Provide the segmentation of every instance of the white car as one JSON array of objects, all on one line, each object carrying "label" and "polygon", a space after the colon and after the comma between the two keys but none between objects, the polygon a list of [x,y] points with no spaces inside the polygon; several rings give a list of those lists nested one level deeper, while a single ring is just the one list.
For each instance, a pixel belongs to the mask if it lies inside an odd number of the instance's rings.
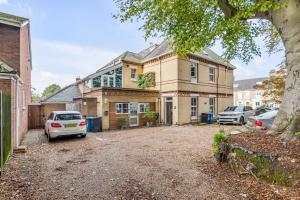
[{"label": "white car", "polygon": [[225,109],[224,112],[219,113],[218,115],[217,122],[221,124],[238,124],[242,125],[246,123],[249,117],[254,115],[255,112],[254,111],[251,106],[233,106]]},{"label": "white car", "polygon": [[74,111],[53,111],[49,116],[45,124],[45,133],[47,136],[49,141],[50,141],[54,138],[61,137],[59,136],[75,135],[79,135],[82,137],[86,137],[87,131],[86,126],[86,122],[83,118],[80,112]]}]

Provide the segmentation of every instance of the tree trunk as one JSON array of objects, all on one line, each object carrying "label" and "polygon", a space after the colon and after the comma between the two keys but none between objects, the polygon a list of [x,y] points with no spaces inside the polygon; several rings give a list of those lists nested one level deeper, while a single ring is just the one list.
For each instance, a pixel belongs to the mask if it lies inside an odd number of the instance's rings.
[{"label": "tree trunk", "polygon": [[286,61],[287,69],[287,76],[284,97],[278,115],[275,120],[272,127],[271,131],[274,133],[282,134],[282,137],[289,140],[295,137],[295,133],[300,132],[300,0],[288,0],[288,8],[281,9],[270,13],[270,19],[277,29],[283,41],[285,48]]}]

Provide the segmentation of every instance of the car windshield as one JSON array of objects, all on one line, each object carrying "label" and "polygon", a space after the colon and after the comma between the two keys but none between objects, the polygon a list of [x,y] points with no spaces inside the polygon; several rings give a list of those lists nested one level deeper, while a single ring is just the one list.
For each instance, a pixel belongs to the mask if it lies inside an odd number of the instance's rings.
[{"label": "car windshield", "polygon": [[82,119],[82,116],[79,114],[75,114],[69,113],[67,114],[57,114],[55,117],[55,121],[61,121],[74,120],[78,120]]},{"label": "car windshield", "polygon": [[260,115],[265,113],[271,110],[265,108],[263,109],[258,109],[255,111],[255,115]]},{"label": "car windshield", "polygon": [[231,106],[233,107],[228,107],[224,110],[226,111],[230,111],[243,112],[243,107],[241,106]]}]

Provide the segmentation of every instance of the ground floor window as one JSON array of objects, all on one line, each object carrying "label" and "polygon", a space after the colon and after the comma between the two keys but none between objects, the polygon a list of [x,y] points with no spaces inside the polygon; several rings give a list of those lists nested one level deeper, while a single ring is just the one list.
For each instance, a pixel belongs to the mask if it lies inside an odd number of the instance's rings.
[{"label": "ground floor window", "polygon": [[257,101],[256,103],[255,101],[255,106],[258,107],[261,105],[259,101]]},{"label": "ground floor window", "polygon": [[128,103],[116,103],[115,107],[116,109],[116,113],[119,114],[128,114],[129,111],[128,106],[129,108]]},{"label": "ground floor window", "polygon": [[149,103],[139,103],[139,113],[144,113],[150,109]]},{"label": "ground floor window", "polygon": [[214,115],[215,111],[215,101],[216,97],[209,97],[209,112],[212,112]]},{"label": "ground floor window", "polygon": [[191,118],[193,119],[197,119],[198,102],[198,101],[197,97],[191,97]]}]

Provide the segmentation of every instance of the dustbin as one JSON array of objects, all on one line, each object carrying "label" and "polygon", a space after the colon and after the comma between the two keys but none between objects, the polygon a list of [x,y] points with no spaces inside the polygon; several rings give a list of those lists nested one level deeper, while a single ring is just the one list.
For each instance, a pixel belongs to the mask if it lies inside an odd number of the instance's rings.
[{"label": "dustbin", "polygon": [[202,113],[201,116],[201,121],[202,123],[213,124],[213,113],[209,112],[207,113]]},{"label": "dustbin", "polygon": [[88,117],[86,118],[87,126],[87,132],[101,132],[102,130],[102,118],[100,117]]}]

